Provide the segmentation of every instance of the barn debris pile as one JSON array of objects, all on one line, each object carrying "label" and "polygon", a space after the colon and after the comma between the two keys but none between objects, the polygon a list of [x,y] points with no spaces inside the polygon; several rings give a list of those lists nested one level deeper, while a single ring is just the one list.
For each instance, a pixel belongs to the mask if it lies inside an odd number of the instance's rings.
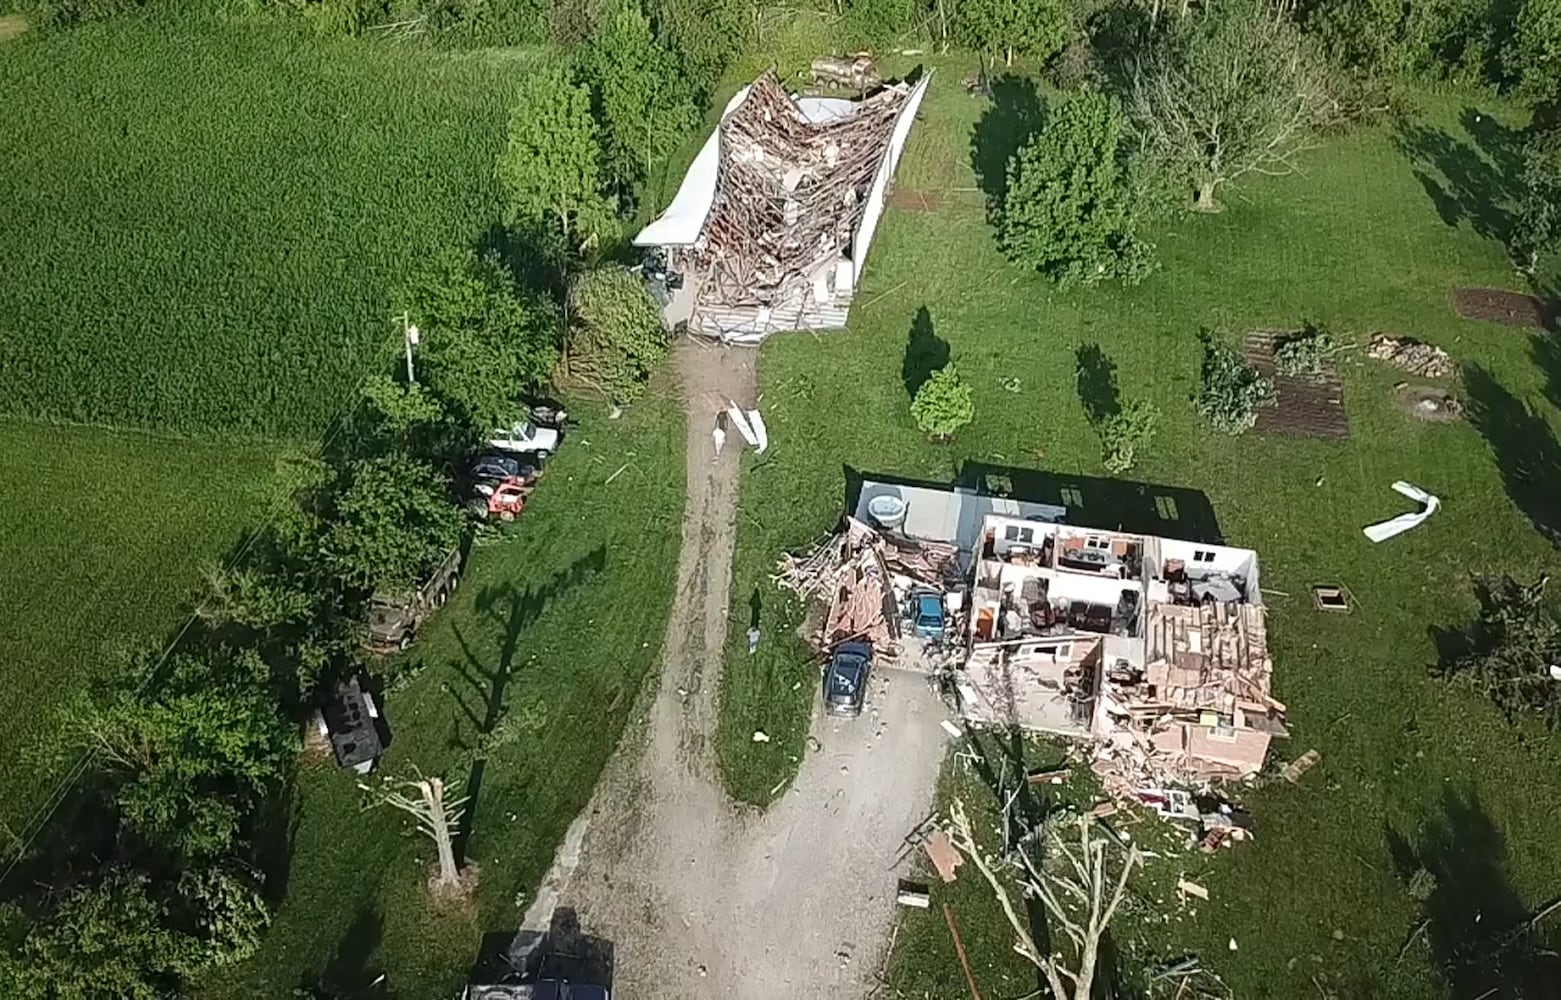
[{"label": "barn debris pile", "polygon": [[772,579],[805,599],[816,599],[828,605],[822,625],[809,639],[821,653],[844,641],[856,639],[872,642],[876,655],[894,657],[900,635],[899,602],[917,584],[939,586],[960,574],[956,546],[884,535],[862,521],[847,516],[841,529],[804,555],[782,554]]},{"label": "barn debris pile", "polygon": [[1097,726],[1097,749],[1092,768],[1108,792],[1120,798],[1141,798],[1143,790],[1175,786],[1200,787],[1251,777],[1262,768],[1272,737],[1287,737],[1284,705],[1270,695],[1272,663],[1267,650],[1264,610],[1261,606],[1210,601],[1198,604],[1155,603],[1148,611],[1147,662],[1140,670],[1123,661],[1105,664]]},{"label": "barn debris pile", "polygon": [[722,123],[719,185],[695,255],[705,279],[700,295],[705,304],[775,306],[789,298],[803,299],[823,270],[847,253],[868,204],[867,193],[888,150],[892,133],[911,90],[905,84],[887,88],[856,104],[850,113],[810,121],[770,70],[755,81],[746,100]]},{"label": "barn debris pile", "polygon": [[1372,336],[1366,350],[1367,356],[1386,363],[1415,375],[1428,378],[1450,378],[1456,372],[1456,365],[1445,351],[1438,347],[1408,338],[1395,337],[1384,333],[1377,333]]}]

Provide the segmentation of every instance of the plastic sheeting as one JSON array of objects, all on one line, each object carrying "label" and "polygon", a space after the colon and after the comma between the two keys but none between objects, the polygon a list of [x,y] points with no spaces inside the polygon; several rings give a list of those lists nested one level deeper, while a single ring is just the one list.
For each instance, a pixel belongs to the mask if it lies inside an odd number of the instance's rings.
[{"label": "plastic sheeting", "polygon": [[1406,481],[1395,481],[1391,488],[1397,492],[1421,504],[1422,508],[1418,511],[1403,514],[1388,520],[1367,526],[1362,531],[1373,543],[1378,543],[1412,529],[1425,521],[1440,508],[1440,501],[1438,497]]}]

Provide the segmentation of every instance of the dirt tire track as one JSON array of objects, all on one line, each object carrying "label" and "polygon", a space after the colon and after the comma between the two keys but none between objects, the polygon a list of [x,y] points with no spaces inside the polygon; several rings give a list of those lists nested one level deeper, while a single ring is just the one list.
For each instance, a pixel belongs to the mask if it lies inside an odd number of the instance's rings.
[{"label": "dirt tire track", "polygon": [[812,731],[823,749],[807,756],[790,791],[765,814],[738,808],[723,795],[711,749],[727,627],[742,448],[734,430],[718,457],[711,437],[715,413],[730,399],[751,406],[755,400],[757,352],[683,341],[673,350],[688,411],[687,495],[673,608],[665,636],[660,676],[642,696],[643,718],[625,738],[575,827],[525,925],[541,928],[555,903],[576,908],[583,930],[615,944],[615,993],[637,1000],[864,995],[870,987],[894,916],[895,859],[902,837],[929,809],[943,752],[942,707],[919,676],[879,674],[870,697],[871,714],[855,720],[815,720]]}]

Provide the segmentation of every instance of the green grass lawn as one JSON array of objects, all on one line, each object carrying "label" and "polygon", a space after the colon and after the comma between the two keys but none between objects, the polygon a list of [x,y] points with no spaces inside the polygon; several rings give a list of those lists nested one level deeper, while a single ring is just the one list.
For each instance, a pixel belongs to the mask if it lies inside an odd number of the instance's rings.
[{"label": "green grass lawn", "polygon": [[471,749],[489,729],[504,734],[482,772],[470,854],[481,867],[480,895],[474,911],[437,912],[423,884],[432,845],[410,832],[410,819],[387,809],[363,814],[354,775],[324,763],[302,773],[293,803],[291,859],[285,898],[258,957],[206,987],[211,996],[278,996],[325,973],[343,990],[361,989],[381,971],[397,997],[452,996],[477,953],[480,932],[516,927],[526,904],[568,825],[587,802],[660,650],[674,585],[684,487],[684,426],[668,380],[618,421],[606,421],[599,405],[581,405],[582,426],[571,433],[522,517],[501,541],[475,547],[459,592],[396,669],[417,671],[411,683],[389,695],[386,716],[393,736],[384,771],[404,775],[414,767],[464,784],[470,772]]},{"label": "green grass lawn", "polygon": [[38,770],[29,754],[52,730],[57,709],[91,680],[110,671],[120,655],[138,644],[162,645],[179,625],[199,584],[199,569],[222,560],[260,516],[279,445],[213,443],[143,434],[0,421],[0,492],[7,513],[0,528],[0,603],[6,610],[6,625],[0,632],[0,773],[4,853],[46,795],[54,775]]},{"label": "green grass lawn", "polygon": [[8,385],[0,413],[106,424],[303,437],[320,434],[342,398],[396,337],[393,299],[410,266],[437,246],[475,241],[485,220],[497,218],[494,166],[524,53],[451,54],[416,46],[319,38],[297,20],[254,23],[161,12],[56,32],[32,32],[7,42],[0,60],[0,91],[8,96],[0,137],[8,162],[0,177],[0,256],[8,265],[0,289],[0,366]]},{"label": "green grass lawn", "polygon": [[[1213,902],[1194,919],[1167,929],[1161,944],[1198,949],[1244,997],[1318,995],[1305,969],[1326,968],[1341,996],[1438,996],[1418,951],[1394,963],[1415,914],[1398,870],[1407,864],[1441,865],[1475,907],[1550,898],[1560,866],[1561,781],[1553,737],[1510,727],[1486,702],[1450,690],[1426,676],[1437,655],[1434,630],[1465,624],[1472,614],[1471,573],[1502,570],[1531,574],[1555,559],[1528,519],[1553,517],[1554,480],[1555,384],[1536,362],[1545,344],[1521,331],[1458,319],[1448,300],[1456,285],[1521,286],[1489,232],[1500,211],[1482,200],[1497,169],[1479,145],[1493,123],[1522,126],[1515,110],[1483,95],[1425,95],[1416,120],[1436,131],[1435,162],[1412,161],[1387,125],[1329,141],[1302,157],[1300,176],[1255,180],[1225,193],[1226,210],[1153,233],[1163,267],[1139,287],[1063,291],[1006,263],[994,247],[970,165],[971,135],[986,106],[957,86],[967,68],[955,62],[941,66],[898,175],[900,188],[942,192],[945,204],[935,214],[887,213],[847,333],[776,337],[764,346],[759,376],[772,449],[746,462],[734,583],[734,653],[756,588],[771,637],[755,660],[736,655],[723,683],[718,753],[729,790],[762,805],[795,770],[816,685],[800,642],[789,639],[801,612],[768,581],[778,551],[808,545],[840,517],[847,468],[948,482],[969,462],[1101,477],[1100,448],[1076,393],[1075,351],[1096,344],[1113,362],[1122,399],[1150,399],[1165,413],[1160,432],[1129,478],[1205,493],[1229,542],[1258,550],[1270,599],[1276,694],[1289,704],[1293,739],[1276,750],[1285,759],[1317,747],[1325,763],[1303,787],[1253,795],[1260,837],[1207,867]],[[1401,374],[1351,354],[1342,365],[1352,437],[1344,443],[1256,436],[1221,438],[1200,427],[1190,402],[1200,362],[1200,329],[1296,328],[1308,321],[1356,338],[1381,329],[1436,342],[1465,364],[1476,421],[1446,425],[1414,423],[1396,408],[1390,393]],[[976,420],[948,446],[930,445],[912,424],[901,372],[908,332],[923,308],[975,394]],[[1446,505],[1424,528],[1378,547],[1359,528],[1405,509],[1388,484],[1402,477],[1440,494]],[[1349,617],[1312,612],[1306,590],[1315,582],[1344,582],[1359,600]],[[960,984],[911,974],[932,965],[902,948],[904,996],[955,996]],[[750,742],[755,728],[772,734],[768,745]]]}]

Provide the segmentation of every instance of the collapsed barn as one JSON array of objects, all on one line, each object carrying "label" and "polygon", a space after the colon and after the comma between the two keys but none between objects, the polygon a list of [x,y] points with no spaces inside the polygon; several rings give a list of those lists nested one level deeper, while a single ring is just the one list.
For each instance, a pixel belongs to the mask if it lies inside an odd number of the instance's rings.
[{"label": "collapsed barn", "polygon": [[839,98],[793,97],[770,70],[734,96],[720,123],[695,160],[668,209],[633,239],[636,245],[650,249],[645,274],[668,326],[731,342],[754,343],[777,331],[843,328],[885,202],[888,186],[931,76],[888,86],[858,101]]}]

